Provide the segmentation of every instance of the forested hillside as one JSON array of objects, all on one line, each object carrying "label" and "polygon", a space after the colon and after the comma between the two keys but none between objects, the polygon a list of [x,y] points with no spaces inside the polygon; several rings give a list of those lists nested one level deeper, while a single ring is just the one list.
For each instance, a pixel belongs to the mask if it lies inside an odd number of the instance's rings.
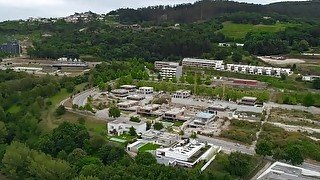
[{"label": "forested hillside", "polygon": [[132,9],[121,9],[108,13],[111,15],[118,15],[121,22],[124,23],[139,23],[145,21],[152,21],[157,22],[166,21],[170,21],[182,23],[188,23],[206,20],[210,20],[211,18],[216,17],[220,15],[228,13],[245,12],[251,12],[266,14],[280,14],[284,16],[294,17],[299,18],[320,18],[320,11],[319,13],[320,6],[320,1],[316,0],[304,2],[305,1],[297,2],[284,2],[265,5],[242,3],[231,1],[218,0],[214,1],[210,0],[205,0],[190,4],[185,4],[173,6],[157,6],[142,8],[136,10]]}]

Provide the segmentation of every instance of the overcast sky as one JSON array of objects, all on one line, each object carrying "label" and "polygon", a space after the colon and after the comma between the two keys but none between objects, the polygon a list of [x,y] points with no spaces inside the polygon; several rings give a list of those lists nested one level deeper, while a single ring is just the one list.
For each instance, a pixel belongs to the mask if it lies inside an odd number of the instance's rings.
[{"label": "overcast sky", "polygon": [[[198,1],[196,0],[0,0],[0,21],[16,19],[26,19],[30,17],[61,17],[73,14],[75,12],[81,12],[92,11],[98,13],[106,13],[113,10],[123,7],[127,7],[134,8],[143,7],[153,5],[171,5],[175,4],[188,3]],[[281,0],[240,0],[238,1],[246,2],[264,4],[274,2],[278,2]]]}]

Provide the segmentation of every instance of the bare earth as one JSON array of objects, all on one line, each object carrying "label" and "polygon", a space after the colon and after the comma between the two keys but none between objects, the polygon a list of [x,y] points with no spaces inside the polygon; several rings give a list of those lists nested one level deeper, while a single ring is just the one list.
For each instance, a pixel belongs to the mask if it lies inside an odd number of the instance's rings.
[{"label": "bare earth", "polygon": [[305,63],[305,61],[301,59],[290,59],[280,60],[272,59],[268,57],[262,56],[258,56],[258,58],[267,63],[275,64],[279,65],[292,64],[300,64]]}]

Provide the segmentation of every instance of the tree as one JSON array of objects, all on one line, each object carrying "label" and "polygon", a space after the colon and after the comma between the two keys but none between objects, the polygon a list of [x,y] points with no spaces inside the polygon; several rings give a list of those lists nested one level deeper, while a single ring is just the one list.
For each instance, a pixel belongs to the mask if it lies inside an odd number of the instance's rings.
[{"label": "tree", "polygon": [[66,108],[62,105],[61,105],[56,109],[55,114],[58,116],[64,115],[66,112]]},{"label": "tree", "polygon": [[299,165],[303,163],[304,159],[302,154],[301,149],[299,146],[295,145],[288,145],[288,146],[285,151],[286,153],[286,160],[290,161],[293,165]]},{"label": "tree", "polygon": [[264,156],[271,156],[272,154],[272,144],[269,142],[265,140],[262,140],[258,142],[255,150],[257,154]]},{"label": "tree", "polygon": [[193,139],[197,138],[197,133],[196,132],[192,132],[191,136],[189,137]]},{"label": "tree", "polygon": [[129,132],[130,136],[136,136],[137,134],[135,129],[132,125],[129,129]]},{"label": "tree", "polygon": [[309,93],[304,97],[303,101],[303,105],[307,107],[309,107],[313,105],[314,105],[315,101],[313,98],[313,95],[310,93]]},{"label": "tree", "polygon": [[154,156],[150,153],[146,152],[139,152],[137,156],[135,158],[136,163],[140,165],[144,165],[149,166],[153,164],[156,164],[157,162],[157,161]]},{"label": "tree", "polygon": [[233,51],[232,57],[231,57],[234,62],[241,62],[242,61],[242,57],[243,57],[241,53],[239,51],[235,51],[234,53]]},{"label": "tree", "polygon": [[308,41],[305,40],[301,40],[298,45],[298,48],[299,52],[303,52],[309,50],[309,45]]},{"label": "tree", "polygon": [[4,122],[0,121],[0,144],[2,144],[6,142],[6,138],[8,134],[8,132],[6,126]]},{"label": "tree", "polygon": [[112,106],[111,108],[110,106],[109,113],[109,117],[116,118],[120,117],[121,116],[121,112],[119,108],[116,106]]},{"label": "tree", "polygon": [[155,130],[159,130],[163,129],[163,124],[160,122],[156,122],[153,126]]},{"label": "tree", "polygon": [[316,78],[313,82],[313,88],[316,89],[320,89],[320,78]]},{"label": "tree", "polygon": [[228,158],[229,162],[229,165],[228,170],[230,173],[230,174],[242,177],[246,176],[250,171],[250,167],[252,164],[252,159],[250,155],[239,153],[241,152],[232,152]]},{"label": "tree", "polygon": [[138,118],[140,117],[135,116],[131,116],[133,117],[130,117],[130,121],[140,123],[142,121]]}]

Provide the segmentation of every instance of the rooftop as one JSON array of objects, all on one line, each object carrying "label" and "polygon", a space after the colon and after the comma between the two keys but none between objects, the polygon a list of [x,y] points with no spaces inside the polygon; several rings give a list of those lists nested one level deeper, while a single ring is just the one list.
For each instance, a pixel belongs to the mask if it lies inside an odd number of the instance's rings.
[{"label": "rooftop", "polygon": [[134,122],[130,121],[130,118],[124,117],[119,117],[115,120],[108,123],[115,124],[126,124],[134,126],[135,125],[141,125],[146,123],[143,121],[138,122]]},{"label": "rooftop", "polygon": [[127,101],[121,102],[116,105],[119,105],[124,106],[138,103],[138,101],[134,101],[131,100]]},{"label": "rooftop", "polygon": [[201,59],[189,58],[185,58],[184,57],[183,62],[190,62],[205,63],[214,63],[214,64],[218,62],[220,63],[224,63],[223,62],[222,60],[215,60]]},{"label": "rooftop", "polygon": [[123,85],[119,88],[127,89],[128,88],[129,89],[133,89],[137,87],[133,85]]},{"label": "rooftop", "polygon": [[214,118],[214,115],[209,113],[203,112],[198,113],[196,114],[196,118],[205,119],[210,119]]},{"label": "rooftop", "polygon": [[138,89],[153,89],[153,87],[141,87]]},{"label": "rooftop", "polygon": [[117,89],[113,90],[110,92],[115,93],[124,94],[129,93],[128,90],[124,89]]},{"label": "rooftop", "polygon": [[157,104],[149,104],[140,108],[146,110],[151,110],[157,108],[159,108],[161,106]]},{"label": "rooftop", "polygon": [[256,101],[258,99],[255,97],[243,97],[242,100],[251,101]]},{"label": "rooftop", "polygon": [[185,111],[185,109],[175,108],[174,108],[170,110],[165,112],[167,114],[175,114],[173,115],[181,113]]}]

